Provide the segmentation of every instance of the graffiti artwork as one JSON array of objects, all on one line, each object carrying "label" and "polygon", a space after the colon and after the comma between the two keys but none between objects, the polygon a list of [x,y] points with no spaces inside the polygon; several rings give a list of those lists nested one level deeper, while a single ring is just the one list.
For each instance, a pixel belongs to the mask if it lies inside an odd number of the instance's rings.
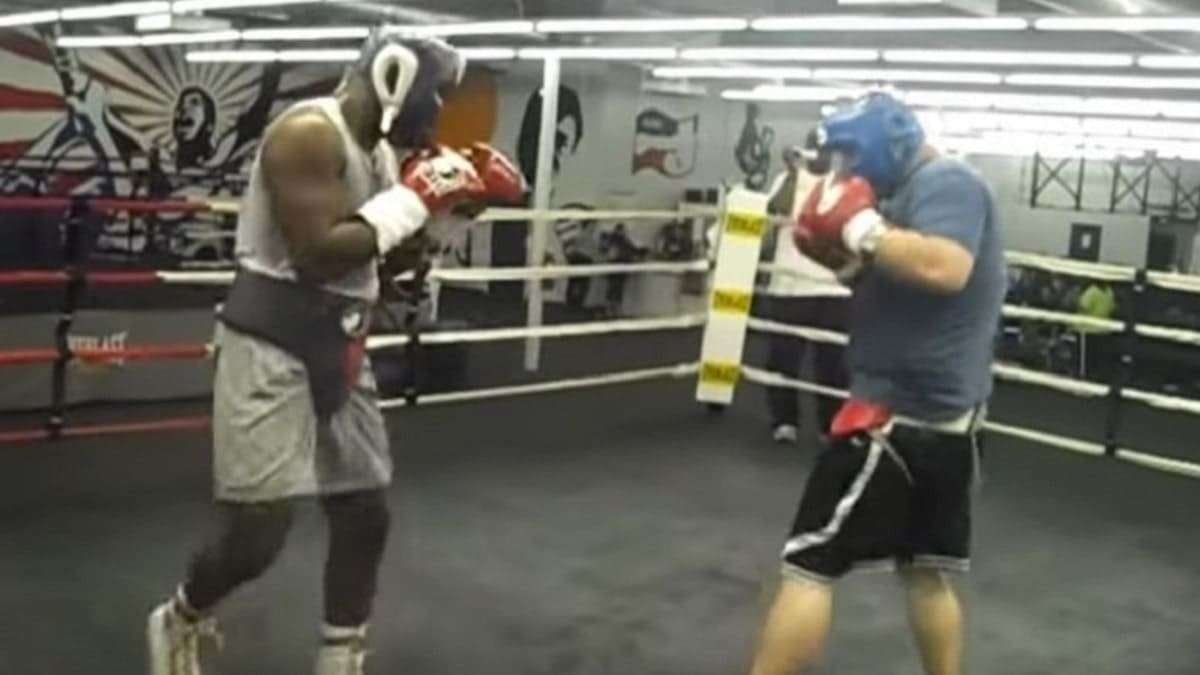
[{"label": "graffiti artwork", "polygon": [[[182,51],[168,47],[77,50],[57,49],[50,33],[0,30],[0,67],[7,75],[0,93],[0,189],[9,194],[61,194],[145,198],[238,195],[262,134],[273,112],[290,101],[332,91],[335,75],[284,66],[187,62]],[[128,255],[163,252],[183,259],[226,257],[230,224],[204,216],[189,216],[187,220],[115,218],[104,223],[95,249]]]},{"label": "graffiti artwork", "polygon": [[635,130],[632,173],[636,174],[644,170],[651,170],[669,178],[681,178],[691,175],[696,167],[699,145],[699,113],[677,118],[671,116],[657,108],[648,108],[638,114],[635,121]]}]

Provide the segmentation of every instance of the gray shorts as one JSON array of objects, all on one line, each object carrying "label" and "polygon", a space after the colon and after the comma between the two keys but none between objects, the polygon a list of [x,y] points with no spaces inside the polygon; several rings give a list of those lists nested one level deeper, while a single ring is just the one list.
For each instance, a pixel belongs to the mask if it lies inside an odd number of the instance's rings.
[{"label": "gray shorts", "polygon": [[363,368],[346,404],[332,418],[329,425],[319,426],[314,412],[305,368],[298,359],[269,343],[238,332],[218,323],[216,337],[218,352],[214,385],[214,410],[213,421],[215,498],[222,501],[255,502],[383,488],[391,483],[392,464],[385,424],[377,404],[378,394],[369,359],[364,361]]}]

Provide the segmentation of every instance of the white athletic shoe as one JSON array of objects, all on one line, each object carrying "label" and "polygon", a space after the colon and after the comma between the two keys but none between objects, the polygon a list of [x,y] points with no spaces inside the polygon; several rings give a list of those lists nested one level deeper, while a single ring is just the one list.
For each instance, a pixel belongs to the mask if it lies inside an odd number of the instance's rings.
[{"label": "white athletic shoe", "polygon": [[325,642],[319,649],[316,664],[316,675],[364,675],[365,660],[368,653],[365,647],[366,641],[366,626],[355,628],[335,628],[326,626],[323,631]]},{"label": "white athletic shoe", "polygon": [[797,427],[789,424],[780,424],[775,427],[773,431],[773,440],[777,443],[797,443],[799,436]]},{"label": "white athletic shoe", "polygon": [[201,675],[199,654],[202,641],[211,641],[220,649],[223,639],[217,629],[215,619],[209,618],[198,621],[190,621],[179,612],[174,598],[156,608],[149,617],[147,631],[149,662],[149,675]]}]

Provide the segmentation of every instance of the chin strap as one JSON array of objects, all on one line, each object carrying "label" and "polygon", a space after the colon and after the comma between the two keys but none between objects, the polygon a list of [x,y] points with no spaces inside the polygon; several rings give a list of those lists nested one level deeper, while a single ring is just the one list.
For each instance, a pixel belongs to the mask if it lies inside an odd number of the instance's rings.
[{"label": "chin strap", "polygon": [[[381,49],[372,62],[372,81],[376,95],[382,107],[382,113],[380,130],[383,135],[388,135],[415,80],[419,66],[418,57],[412,50],[397,44],[390,44]],[[392,86],[388,87],[388,76],[392,69],[396,69],[396,77]]]}]

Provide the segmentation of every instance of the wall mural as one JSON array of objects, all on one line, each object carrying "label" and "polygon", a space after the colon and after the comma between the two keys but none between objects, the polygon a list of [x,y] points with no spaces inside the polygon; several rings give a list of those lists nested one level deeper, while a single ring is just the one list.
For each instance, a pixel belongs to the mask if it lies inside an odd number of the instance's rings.
[{"label": "wall mural", "polygon": [[[557,176],[567,158],[577,152],[584,135],[583,109],[580,96],[576,90],[567,86],[560,86],[558,96],[557,124],[555,136],[555,147],[553,159],[553,174]],[[542,95],[540,90],[534,90],[527,101],[522,118],[517,143],[517,161],[528,183],[532,187],[536,181],[540,123],[542,111]]]},{"label": "wall mural", "polygon": [[756,103],[747,103],[744,122],[735,149],[735,156],[739,169],[743,172],[745,185],[752,190],[761,191],[766,188],[769,173],[771,147],[775,138],[775,132],[772,127],[760,121],[761,109]]},{"label": "wall mural", "polygon": [[632,173],[636,174],[644,170],[651,170],[669,178],[685,178],[695,171],[699,150],[699,125],[700,117],[698,113],[677,118],[671,116],[659,109],[651,107],[643,110],[636,116],[632,168]]},{"label": "wall mural", "polygon": [[[239,195],[261,136],[272,115],[291,101],[331,91],[337,79],[328,72],[269,65],[187,63],[181,49],[99,49],[82,51],[57,49],[49,33],[0,30],[0,70],[7,80],[0,88],[0,188],[4,193],[95,195],[137,198]],[[101,224],[94,251],[117,259],[159,254],[187,262],[228,260],[231,223],[207,214],[180,219],[110,218]],[[20,215],[0,214],[0,221]]]}]

